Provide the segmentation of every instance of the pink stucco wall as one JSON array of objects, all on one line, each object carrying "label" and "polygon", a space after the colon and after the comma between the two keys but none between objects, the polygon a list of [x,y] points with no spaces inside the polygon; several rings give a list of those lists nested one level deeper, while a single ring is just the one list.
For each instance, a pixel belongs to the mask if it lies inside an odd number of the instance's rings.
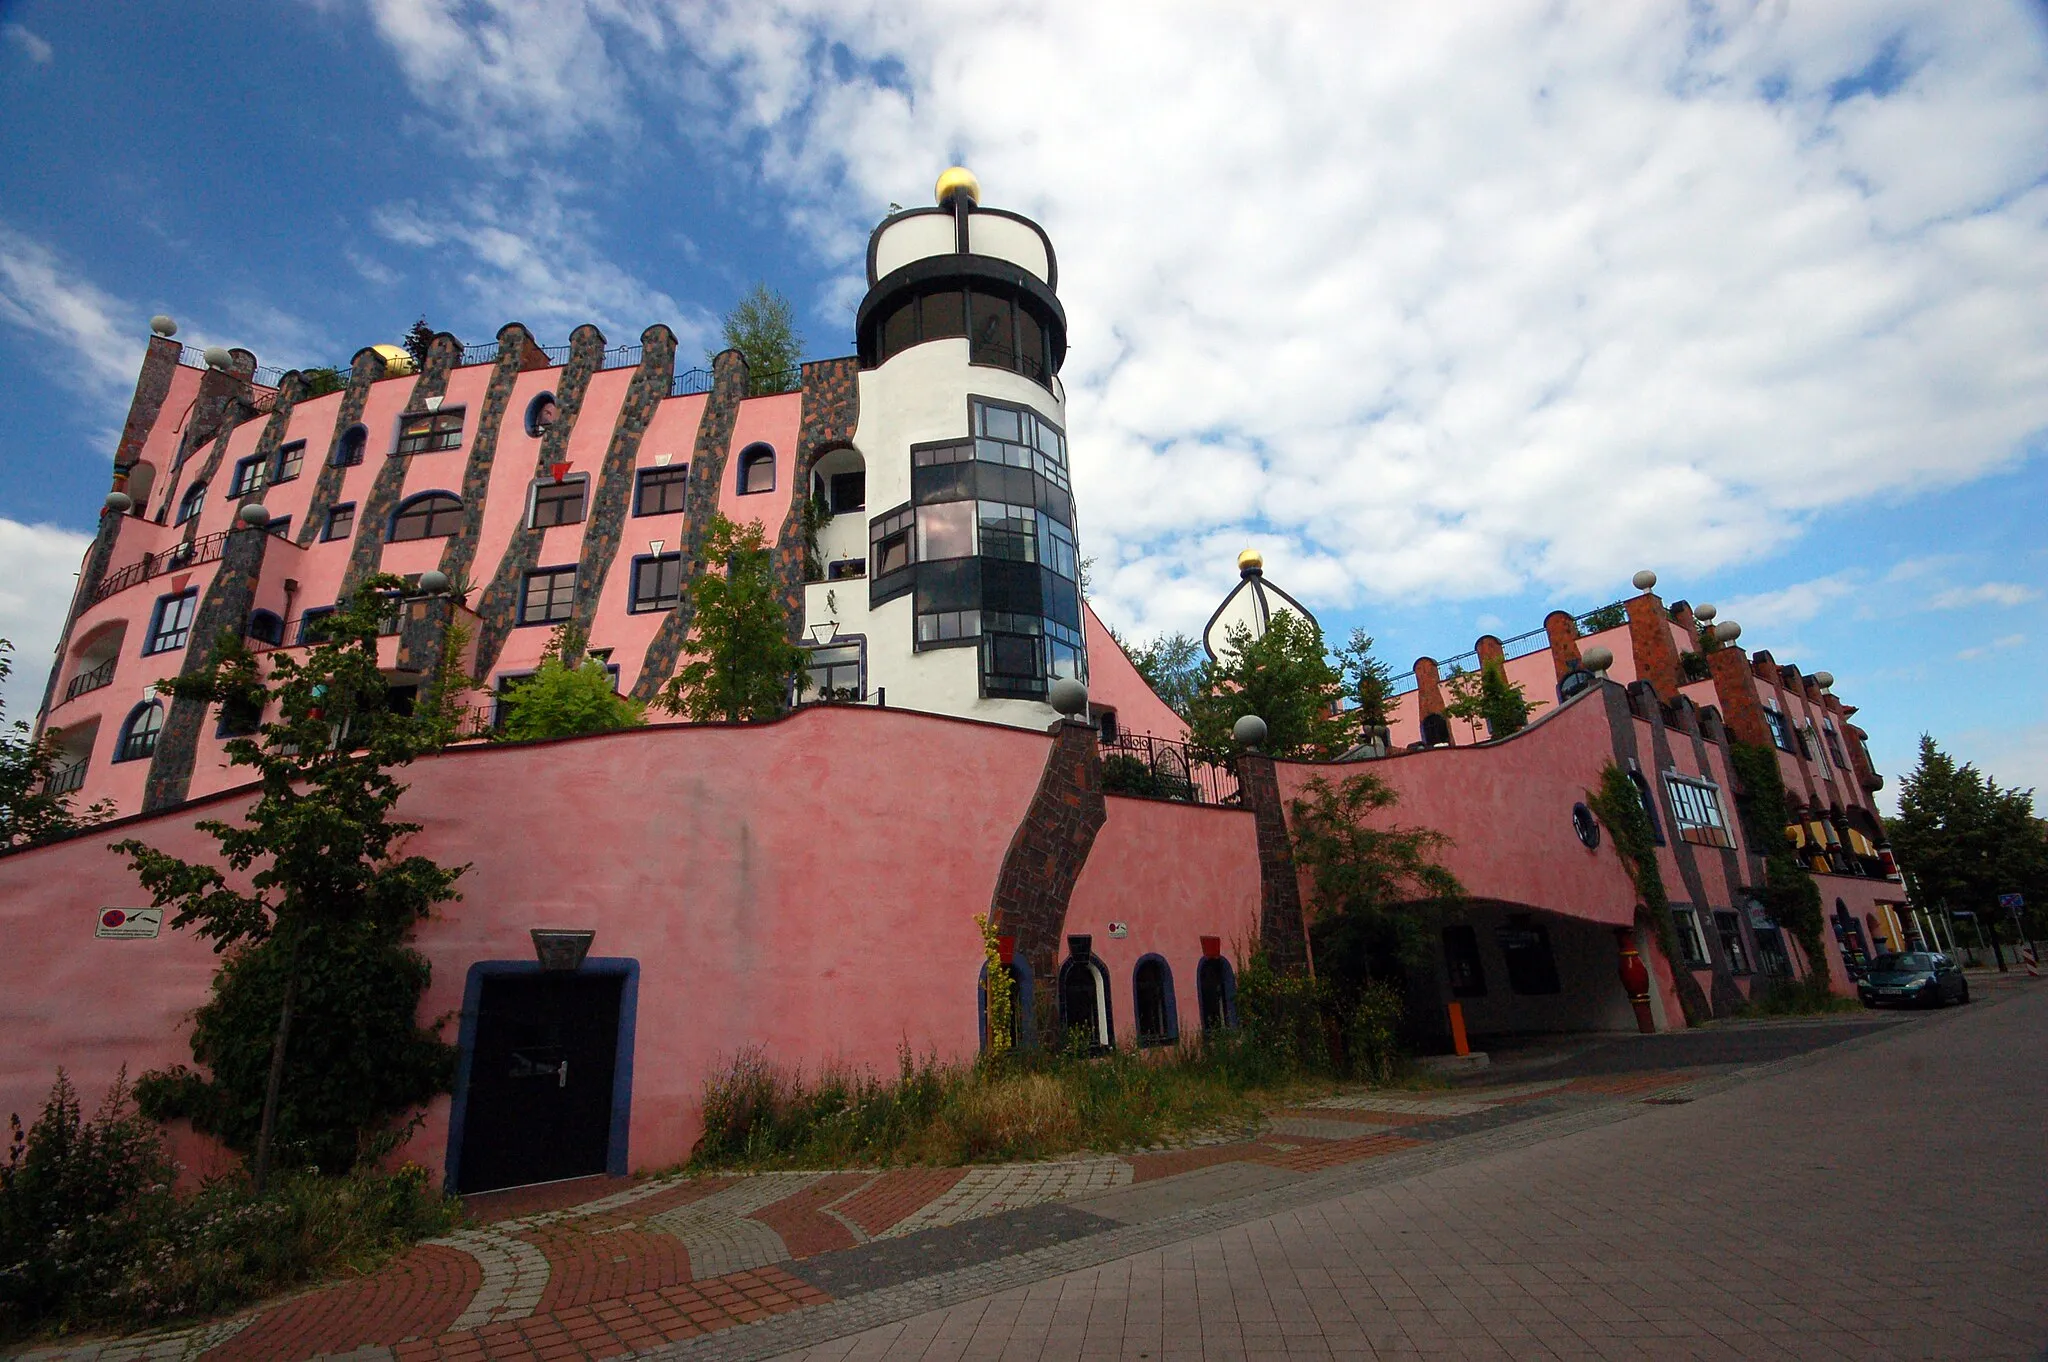
[{"label": "pink stucco wall", "polygon": [[1083,610],[1088,656],[1091,706],[1116,710],[1118,727],[1124,731],[1180,741],[1186,739],[1187,723],[1152,691],[1090,605],[1084,601]]}]

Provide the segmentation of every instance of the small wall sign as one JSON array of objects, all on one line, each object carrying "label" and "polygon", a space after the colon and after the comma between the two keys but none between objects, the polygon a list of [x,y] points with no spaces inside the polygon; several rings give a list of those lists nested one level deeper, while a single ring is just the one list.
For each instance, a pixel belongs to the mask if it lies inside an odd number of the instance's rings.
[{"label": "small wall sign", "polygon": [[163,914],[160,908],[125,908],[105,907],[98,912],[95,936],[101,939],[154,939],[160,936]]},{"label": "small wall sign", "polygon": [[1108,924],[1108,934],[1111,938],[1120,939],[1127,937],[1129,928],[1125,922],[1113,921]]}]

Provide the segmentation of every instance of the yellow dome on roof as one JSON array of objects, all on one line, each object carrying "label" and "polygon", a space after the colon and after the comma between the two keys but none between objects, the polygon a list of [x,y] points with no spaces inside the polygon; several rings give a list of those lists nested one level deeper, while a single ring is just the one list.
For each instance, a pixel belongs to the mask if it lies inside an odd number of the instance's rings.
[{"label": "yellow dome on roof", "polygon": [[1247,570],[1263,570],[1263,556],[1261,552],[1252,548],[1247,548],[1238,555],[1237,564],[1241,572]]},{"label": "yellow dome on roof", "polygon": [[398,346],[387,344],[378,344],[370,348],[385,361],[385,375],[389,377],[408,375],[416,372],[416,366],[412,357],[406,350]]},{"label": "yellow dome on roof", "polygon": [[970,204],[978,206],[981,190],[978,180],[972,172],[964,167],[954,166],[943,172],[938,178],[935,188],[936,199],[939,205],[947,206],[955,194],[964,194]]}]

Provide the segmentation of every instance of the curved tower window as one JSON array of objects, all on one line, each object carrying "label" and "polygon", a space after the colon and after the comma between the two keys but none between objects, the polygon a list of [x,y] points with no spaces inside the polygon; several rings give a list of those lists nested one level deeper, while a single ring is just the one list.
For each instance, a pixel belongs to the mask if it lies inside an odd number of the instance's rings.
[{"label": "curved tower window", "polygon": [[164,707],[160,701],[150,700],[132,710],[123,725],[122,734],[113,759],[117,762],[145,759],[153,755],[164,721]]},{"label": "curved tower window", "polygon": [[462,529],[463,509],[460,499],[446,492],[432,492],[413,497],[399,507],[393,518],[388,539],[392,543],[436,537],[446,537],[457,533]]},{"label": "curved tower window", "polygon": [[365,426],[357,424],[345,432],[335,450],[332,462],[337,467],[355,466],[363,462],[368,432]]}]

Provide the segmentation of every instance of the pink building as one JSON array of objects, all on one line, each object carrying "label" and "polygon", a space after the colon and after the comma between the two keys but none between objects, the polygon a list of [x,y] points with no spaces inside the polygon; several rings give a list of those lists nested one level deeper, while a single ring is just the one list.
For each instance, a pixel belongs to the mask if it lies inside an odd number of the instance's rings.
[{"label": "pink building", "polygon": [[[690,636],[689,581],[713,511],[765,525],[799,640],[812,649],[812,702],[772,725],[681,725],[521,746],[466,742],[410,767],[402,814],[425,825],[410,850],[475,867],[417,942],[436,970],[424,1015],[458,1014],[462,1073],[406,1151],[465,1189],[681,1161],[699,1132],[702,1084],[723,1058],[750,1044],[787,1063],[891,1067],[899,1045],[962,1057],[982,1045],[980,912],[994,915],[1026,997],[1108,1045],[1153,1045],[1234,1023],[1234,956],[1256,938],[1282,963],[1310,964],[1286,805],[1310,778],[1370,769],[1401,792],[1400,820],[1442,829],[1470,899],[1445,923],[1430,977],[1410,981],[1425,1031],[1456,1000],[1475,1033],[1636,1027],[1618,966],[1630,948],[1652,963],[1651,1024],[1682,1027],[1670,971],[1690,968],[1719,1010],[1736,1006],[1759,979],[1816,968],[1843,982],[1844,960],[1803,961],[1754,901],[1763,867],[1738,818],[1729,740],[1773,743],[1846,948],[1903,897],[1882,852],[1863,737],[1825,683],[1727,645],[1700,655],[1694,613],[1643,590],[1599,629],[1554,613],[1533,649],[1479,640],[1545,706],[1525,731],[1497,741],[1445,721],[1438,665],[1420,660],[1385,743],[1322,766],[1244,754],[1228,769],[1191,761],[1181,720],[1152,693],[1081,598],[1060,369],[1066,345],[1054,249],[1035,223],[980,205],[971,178],[949,171],[938,206],[893,214],[872,233],[854,355],[764,377],[727,352],[709,373],[677,373],[674,335],[658,324],[621,349],[587,326],[551,350],[512,323],[484,348],[441,334],[416,372],[401,353],[366,348],[334,392],[293,371],[266,382],[247,351],[188,356],[158,318],[40,719],[65,752],[64,786],[118,807],[122,824],[0,859],[2,1106],[27,1112],[61,1063],[83,1087],[188,1058],[187,1025],[217,962],[201,941],[149,928],[134,878],[105,844],[132,835],[189,857],[208,853],[197,819],[231,817],[252,798],[244,773],[225,765],[221,716],[155,695],[158,681],[199,668],[223,627],[267,649],[300,648],[330,605],[377,570],[420,583],[394,610],[384,670],[400,698],[433,672],[453,618],[475,636],[465,664],[488,698],[532,671],[553,630],[571,623],[631,695],[650,698],[672,674]],[[1634,926],[1635,895],[1622,863],[1582,804],[1610,760],[1634,774],[1651,814],[1684,951],[1670,962]],[[1217,618],[1263,628],[1273,609],[1303,609],[1265,582],[1255,555]],[[1173,799],[1105,793],[1103,755],[1141,756]],[[582,963],[543,969],[534,932],[590,933]],[[806,495],[833,511],[811,558],[802,541]]]}]

